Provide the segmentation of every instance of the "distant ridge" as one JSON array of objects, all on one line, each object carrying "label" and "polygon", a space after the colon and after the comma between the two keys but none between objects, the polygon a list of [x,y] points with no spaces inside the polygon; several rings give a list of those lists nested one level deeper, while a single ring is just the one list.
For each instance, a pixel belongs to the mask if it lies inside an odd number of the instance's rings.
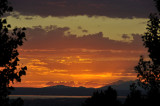
[{"label": "distant ridge", "polygon": [[92,94],[95,90],[94,88],[77,87],[72,87],[61,85],[55,85],[57,86],[53,86],[41,88],[15,88],[15,89],[12,93],[12,95],[52,95],[67,96],[91,96]]},{"label": "distant ridge", "polygon": [[61,85],[57,85],[55,86],[43,87],[46,88],[72,88],[69,86]]},{"label": "distant ridge", "polygon": [[107,89],[108,87],[109,86],[110,86],[117,90],[129,90],[130,89],[130,85],[136,82],[137,81],[126,81],[120,80],[116,82],[114,82],[106,86],[99,88],[100,89]]},{"label": "distant ridge", "polygon": [[92,95],[94,91],[98,90],[102,90],[102,91],[107,89],[110,86],[117,90],[119,96],[127,96],[125,95],[129,94],[130,90],[130,86],[131,84],[137,82],[135,81],[126,81],[120,80],[116,82],[114,82],[112,83],[103,87],[95,89],[96,88],[87,88],[80,86],[82,87],[73,87],[61,85],[52,86],[41,88],[15,88],[15,89],[12,93],[12,95],[52,95],[69,96],[90,96]]},{"label": "distant ridge", "polygon": [[87,88],[82,86],[78,87],[73,87],[62,85],[55,85],[57,86],[53,86],[43,87],[46,88],[86,88],[87,90]]}]

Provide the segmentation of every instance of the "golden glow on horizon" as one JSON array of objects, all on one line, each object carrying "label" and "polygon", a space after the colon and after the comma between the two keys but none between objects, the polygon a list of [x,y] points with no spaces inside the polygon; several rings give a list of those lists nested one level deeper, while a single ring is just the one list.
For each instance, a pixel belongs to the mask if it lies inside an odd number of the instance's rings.
[{"label": "golden glow on horizon", "polygon": [[98,74],[80,74],[76,75],[78,74],[74,75],[69,75],[71,76],[78,79],[92,79],[99,78],[97,79],[103,78],[112,77],[112,73],[107,73],[105,74],[100,74],[102,75]]},{"label": "golden glow on horizon", "polygon": [[[117,76],[119,75],[123,75],[123,73],[108,73],[104,74],[77,74],[73,75],[75,74],[69,75],[74,78],[71,80],[65,80],[57,79],[52,81],[51,79],[47,81],[48,80],[38,80],[30,79],[27,81],[23,81],[26,79],[22,78],[23,79],[22,83],[17,83],[13,86],[20,87],[34,87],[38,88],[51,86],[62,85],[74,87],[78,87],[83,86],[88,88],[92,87],[94,88],[98,88],[112,83],[118,81],[120,77],[128,77],[132,78],[129,80],[133,80],[136,79],[136,75],[134,74],[129,73],[128,72],[129,76]],[[49,76],[44,74],[43,76]],[[52,77],[54,78],[56,76],[58,76],[56,75],[54,76]],[[48,84],[49,83],[51,84]]]},{"label": "golden glow on horizon", "polygon": [[[135,80],[136,78],[136,73],[134,73],[134,67],[139,59],[138,55],[142,53],[145,51],[137,51],[131,50],[133,51],[121,50],[98,50],[80,49],[76,49],[54,50],[42,49],[37,50],[37,49],[30,50],[20,49],[21,62],[26,65],[28,66],[27,76],[22,77],[22,83],[13,86],[17,86],[40,87],[52,86],[59,85],[63,85],[77,87],[81,86],[88,87],[92,87],[96,88],[101,87],[112,82],[114,82],[120,80]],[[104,56],[106,55],[99,55],[99,53],[103,53],[106,54],[110,53],[113,55]],[[135,57],[130,56],[130,54],[135,54],[136,52],[137,56]],[[48,81],[53,83],[51,85],[47,85]],[[133,63],[136,63],[132,65],[129,65],[133,62]],[[26,82],[26,81],[30,81],[31,82]],[[123,54],[123,56],[120,55]]]}]

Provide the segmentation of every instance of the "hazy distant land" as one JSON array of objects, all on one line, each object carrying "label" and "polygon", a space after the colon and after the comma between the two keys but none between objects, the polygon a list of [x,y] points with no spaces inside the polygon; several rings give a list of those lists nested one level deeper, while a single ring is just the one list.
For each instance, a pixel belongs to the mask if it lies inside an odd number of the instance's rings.
[{"label": "hazy distant land", "polygon": [[[135,81],[120,81],[122,80],[118,81],[109,85],[97,89],[93,88],[77,87],[70,87],[62,85],[53,86],[49,87],[41,88],[15,88],[15,89],[12,93],[12,95],[17,95],[16,98],[19,95],[24,96],[24,97],[21,98],[24,99],[25,105],[23,106],[81,106],[81,104],[85,101],[87,97],[92,96],[93,92],[97,90],[104,90],[108,88],[108,86],[112,86],[113,88],[117,90],[119,100],[123,102],[124,102],[125,99],[122,97],[128,96],[126,95],[130,92],[129,89],[130,85]],[[29,98],[30,95],[34,95],[35,97],[33,97]],[[26,95],[28,96],[29,99],[26,99],[25,96]],[[39,96],[41,97],[36,97],[36,96],[40,95]],[[12,98],[15,96],[10,97]]]},{"label": "hazy distant land", "polygon": [[15,89],[12,93],[12,95],[53,95],[70,96],[90,96],[92,95],[94,91],[99,90],[103,90],[107,89],[108,86],[112,86],[115,90],[116,89],[119,96],[126,96],[129,92],[129,86],[135,81],[120,81],[122,80],[118,81],[110,85],[109,85],[99,88],[96,89],[94,88],[77,87],[72,87],[61,85],[54,86],[41,88],[15,88]]}]

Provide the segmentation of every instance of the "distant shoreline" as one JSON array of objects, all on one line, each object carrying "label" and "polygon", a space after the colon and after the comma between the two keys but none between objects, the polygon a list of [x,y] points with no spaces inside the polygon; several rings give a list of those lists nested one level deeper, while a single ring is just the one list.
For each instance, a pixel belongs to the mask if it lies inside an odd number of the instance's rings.
[{"label": "distant shoreline", "polygon": [[10,95],[8,96],[12,99],[20,98],[19,97],[23,99],[51,99],[64,98],[88,98],[92,96],[61,96],[57,95],[59,96],[55,95]]},{"label": "distant shoreline", "polygon": [[[8,96],[12,99],[20,98],[19,97],[23,99],[52,99],[65,98],[74,98],[72,99],[77,98],[89,98],[92,96],[67,96],[53,95],[10,95]],[[116,96],[119,98],[123,99],[124,98],[125,100],[126,96]]]}]

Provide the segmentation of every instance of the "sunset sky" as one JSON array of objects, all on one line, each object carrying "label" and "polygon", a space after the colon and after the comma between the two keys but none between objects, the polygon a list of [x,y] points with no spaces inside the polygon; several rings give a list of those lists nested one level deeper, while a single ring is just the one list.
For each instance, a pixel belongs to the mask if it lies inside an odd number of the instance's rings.
[{"label": "sunset sky", "polygon": [[63,85],[75,87],[81,86],[98,88],[119,80],[123,80],[127,81],[136,79],[136,74],[133,67],[137,65],[140,55],[147,55],[147,50],[143,47],[143,43],[140,36],[146,32],[146,26],[149,14],[156,11],[154,5],[153,0],[9,0],[15,11],[6,16],[8,23],[12,25],[12,28],[16,27],[26,27],[27,29],[26,34],[27,40],[23,46],[19,48],[20,56],[20,62],[28,67],[27,75],[22,77],[22,82],[13,85],[17,87],[42,87],[59,85]]}]

